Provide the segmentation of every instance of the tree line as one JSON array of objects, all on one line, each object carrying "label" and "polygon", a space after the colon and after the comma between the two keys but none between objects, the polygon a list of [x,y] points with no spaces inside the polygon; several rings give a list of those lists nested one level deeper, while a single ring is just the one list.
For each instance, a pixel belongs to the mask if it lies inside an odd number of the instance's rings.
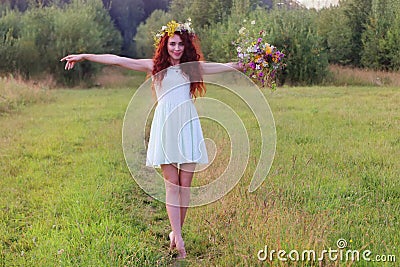
[{"label": "tree line", "polygon": [[[116,28],[121,34],[123,42],[121,46],[121,53],[127,56],[134,56],[135,50],[134,48],[133,37],[136,33],[136,29],[140,22],[144,21],[154,10],[158,9],[163,10],[167,10],[170,0],[154,0],[150,1],[140,0],[101,0],[103,6],[111,18]],[[54,6],[62,8],[74,1],[68,0],[3,0],[0,8],[0,12],[5,9],[23,12],[33,8],[44,8]],[[87,1],[81,1],[83,4]]]},{"label": "tree line", "polygon": [[172,19],[183,21],[190,17],[201,42],[205,60],[224,62],[236,59],[236,51],[232,42],[236,40],[240,27],[246,27],[255,31],[263,30],[267,33],[268,42],[283,50],[286,55],[286,68],[281,76],[281,83],[305,85],[321,83],[328,78],[328,64],[335,64],[380,70],[397,71],[400,67],[400,49],[398,45],[400,37],[400,7],[397,0],[342,0],[339,6],[317,10],[303,8],[297,1],[255,0],[165,0],[153,1],[131,0],[6,0],[0,6],[0,73],[19,73],[27,78],[49,72],[62,84],[72,84],[84,80],[89,80],[97,71],[100,66],[87,62],[80,64],[75,72],[64,72],[62,64],[57,64],[56,59],[68,53],[112,53],[136,57],[151,57],[154,49],[152,34]]}]

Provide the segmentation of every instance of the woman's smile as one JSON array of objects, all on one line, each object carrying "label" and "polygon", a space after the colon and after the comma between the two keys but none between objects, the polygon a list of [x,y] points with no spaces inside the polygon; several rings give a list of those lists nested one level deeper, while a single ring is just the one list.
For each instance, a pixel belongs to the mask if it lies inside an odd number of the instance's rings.
[{"label": "woman's smile", "polygon": [[176,57],[180,57],[182,54],[182,52],[174,52],[174,54]]},{"label": "woman's smile", "polygon": [[175,35],[169,38],[168,43],[167,50],[168,48],[168,53],[171,59],[171,63],[174,64],[172,65],[179,64],[184,51],[184,45],[182,40],[180,36],[176,34]]}]

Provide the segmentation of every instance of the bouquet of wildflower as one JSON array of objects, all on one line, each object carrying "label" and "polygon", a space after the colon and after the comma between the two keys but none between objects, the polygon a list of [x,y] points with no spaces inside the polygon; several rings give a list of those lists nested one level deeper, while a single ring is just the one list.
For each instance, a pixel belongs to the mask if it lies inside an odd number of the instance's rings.
[{"label": "bouquet of wildflower", "polygon": [[[259,31],[258,33],[252,34],[249,30],[243,27],[239,31],[239,36],[236,42],[233,43],[236,47],[239,64],[240,62],[244,67],[243,71],[255,82],[263,87],[268,87],[272,90],[276,90],[276,72],[284,66],[283,59],[285,55],[275,47],[264,40],[266,34],[264,30]],[[256,21],[252,21],[251,24],[254,25]]]}]

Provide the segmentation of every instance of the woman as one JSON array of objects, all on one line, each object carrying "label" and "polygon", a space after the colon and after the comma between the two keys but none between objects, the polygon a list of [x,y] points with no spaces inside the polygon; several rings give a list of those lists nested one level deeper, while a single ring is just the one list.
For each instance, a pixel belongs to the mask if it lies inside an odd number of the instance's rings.
[{"label": "woman", "polygon": [[[108,54],[99,55],[89,54],[68,55],[60,60],[66,61],[65,70],[71,70],[76,63],[86,60],[104,64],[114,65],[133,70],[151,73],[158,102],[153,119],[147,153],[146,165],[161,168],[166,186],[166,207],[172,230],[169,235],[171,249],[177,248],[178,254],[177,258],[181,259],[187,257],[182,236],[182,228],[189,203],[190,188],[195,167],[197,163],[207,163],[207,156],[200,124],[192,99],[205,94],[205,88],[202,78],[202,74],[212,74],[241,68],[237,63],[218,64],[202,62],[196,36],[189,20],[184,23],[178,23],[171,21],[155,35],[156,49],[153,59],[134,59]],[[192,62],[185,64],[181,63]]]}]

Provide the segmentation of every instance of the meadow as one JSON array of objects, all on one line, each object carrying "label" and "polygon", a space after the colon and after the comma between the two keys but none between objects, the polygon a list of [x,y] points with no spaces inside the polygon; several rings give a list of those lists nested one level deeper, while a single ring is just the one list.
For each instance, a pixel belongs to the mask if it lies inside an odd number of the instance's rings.
[{"label": "meadow", "polygon": [[[187,259],[176,262],[168,250],[169,223],[164,204],[151,198],[138,187],[127,168],[121,146],[121,136],[124,114],[131,97],[145,77],[136,75],[128,87],[118,87],[71,90],[59,89],[50,91],[48,100],[34,103],[0,115],[0,157],[0,266],[278,266],[396,266],[393,255],[400,262],[400,178],[400,91],[398,87],[353,86],[333,87],[282,87],[275,92],[263,91],[274,116],[277,134],[276,152],[272,167],[262,186],[253,193],[248,193],[248,186],[259,152],[258,141],[253,138],[249,165],[243,177],[234,189],[221,199],[211,204],[190,209],[183,232],[188,253]],[[363,251],[370,250],[372,261],[376,255],[386,256],[387,262],[330,260],[327,256],[321,261],[280,261],[275,253],[273,260],[260,261],[256,255],[267,246],[271,250],[313,250],[336,249],[339,238],[347,241],[346,249]],[[212,135],[216,144],[224,144],[227,136],[215,134],[218,127],[205,121],[203,129],[206,135]],[[222,171],[228,156],[222,153],[216,159],[214,172]],[[222,89],[209,86],[207,96],[223,99],[224,93]],[[253,118],[245,122],[250,136],[256,137],[257,123]]]}]

